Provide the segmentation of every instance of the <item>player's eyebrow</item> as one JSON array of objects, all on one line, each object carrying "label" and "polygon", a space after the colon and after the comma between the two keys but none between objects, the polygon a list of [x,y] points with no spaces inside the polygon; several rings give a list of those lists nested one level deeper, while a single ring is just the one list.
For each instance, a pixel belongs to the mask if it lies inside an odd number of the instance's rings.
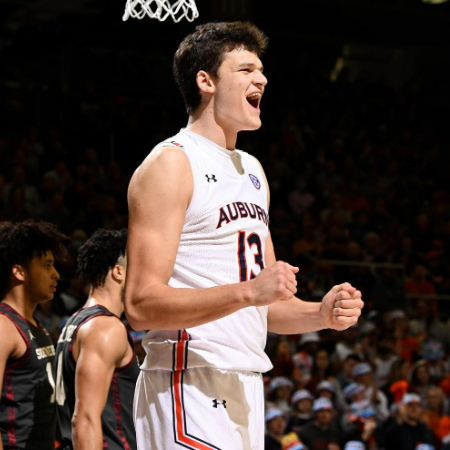
[{"label": "player's eyebrow", "polygon": [[247,62],[242,62],[244,63],[239,64],[238,69],[247,68],[247,67],[256,68],[260,70],[262,73],[264,70],[264,68],[262,64],[258,66],[256,64]]}]

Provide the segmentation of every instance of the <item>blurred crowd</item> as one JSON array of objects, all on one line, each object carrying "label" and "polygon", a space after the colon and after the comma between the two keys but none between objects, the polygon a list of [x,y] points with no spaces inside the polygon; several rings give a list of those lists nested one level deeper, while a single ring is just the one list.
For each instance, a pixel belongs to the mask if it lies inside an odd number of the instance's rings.
[{"label": "blurred crowd", "polygon": [[[266,449],[353,450],[409,450],[450,449],[450,330],[449,326],[450,264],[446,254],[450,244],[450,194],[447,179],[450,166],[449,141],[443,124],[448,112],[447,93],[440,83],[417,79],[396,90],[366,73],[355,79],[344,69],[335,83],[322,74],[309,71],[281,71],[283,57],[269,53],[266,63],[270,83],[261,104],[263,127],[259,132],[242,134],[237,146],[259,158],[265,168],[271,189],[270,227],[278,258],[298,265],[298,297],[316,302],[336,283],[348,281],[362,291],[366,306],[359,324],[342,333],[325,331],[298,336],[268,336],[267,351],[275,366],[266,376]],[[156,143],[176,133],[187,121],[181,102],[162,101],[156,107],[151,97],[103,91],[94,84],[68,94],[50,90],[39,105],[39,121],[36,117],[36,100],[28,89],[1,89],[3,117],[0,129],[0,220],[20,221],[31,217],[52,222],[71,238],[67,258],[58,268],[62,276],[54,302],[40,305],[38,314],[56,342],[67,317],[83,304],[88,293],[76,274],[77,250],[97,228],[120,229],[127,226],[127,187],[132,172]],[[136,343],[143,336],[135,332]]]}]

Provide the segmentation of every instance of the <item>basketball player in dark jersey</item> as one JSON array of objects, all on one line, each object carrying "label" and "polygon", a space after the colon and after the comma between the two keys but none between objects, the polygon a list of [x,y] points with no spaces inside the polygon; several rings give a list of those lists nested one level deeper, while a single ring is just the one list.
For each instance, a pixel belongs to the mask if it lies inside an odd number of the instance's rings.
[{"label": "basketball player in dark jersey", "polygon": [[132,415],[134,389],[139,370],[132,340],[120,318],[123,311],[123,296],[126,268],[126,248],[127,230],[117,231],[98,230],[80,249],[78,259],[78,271],[82,279],[92,284],[89,298],[83,308],[73,314],[64,327],[57,345],[55,370],[57,411],[58,420],[57,437],[62,443],[62,448],[74,448],[78,450],[100,450],[104,448],[132,450],[136,449],[136,441]]},{"label": "basketball player in dark jersey", "polygon": [[48,332],[43,328],[34,314],[37,304],[53,299],[59,275],[54,266],[54,260],[64,256],[64,237],[53,224],[28,221],[15,224],[7,222],[0,225],[0,387],[1,391],[0,410],[0,449],[4,450],[9,449],[13,450],[32,449],[47,450],[54,449],[55,399],[55,385],[52,375],[52,366],[55,350]]}]

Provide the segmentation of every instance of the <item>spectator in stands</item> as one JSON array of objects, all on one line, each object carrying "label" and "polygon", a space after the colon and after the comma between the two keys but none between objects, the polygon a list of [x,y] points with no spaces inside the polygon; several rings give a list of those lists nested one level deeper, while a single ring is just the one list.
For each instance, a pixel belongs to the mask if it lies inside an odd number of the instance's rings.
[{"label": "spectator in stands", "polygon": [[365,389],[364,385],[354,382],[350,383],[352,384],[347,385],[345,389],[343,391],[343,395],[348,404],[351,404],[360,400],[364,400],[365,398],[365,394],[364,396]]},{"label": "spectator in stands", "polygon": [[328,398],[320,398],[314,401],[313,408],[314,420],[300,428],[298,434],[301,441],[303,443],[307,446],[309,450],[340,450],[339,443],[341,439],[341,433],[332,426],[334,411],[332,403]]},{"label": "spectator in stands", "polygon": [[378,423],[383,423],[389,417],[388,402],[386,397],[383,392],[379,390],[378,385],[374,378],[372,368],[368,363],[362,362],[357,365],[353,368],[352,375],[356,383],[363,385],[365,389],[364,394],[365,398],[373,405]]},{"label": "spectator in stands", "polygon": [[319,347],[320,338],[317,332],[304,333],[306,334],[301,335],[300,339],[298,343],[299,350],[293,357],[293,361],[296,367],[300,372],[300,376],[302,381],[305,385],[309,380],[311,376],[311,373],[314,362],[314,357]]},{"label": "spectator in stands", "polygon": [[422,411],[422,404],[420,396],[411,393],[404,396],[398,409],[395,419],[388,425],[386,430],[385,445],[386,450],[416,450],[417,445],[423,443],[434,445],[435,440],[432,431],[421,421]]},{"label": "spectator in stands", "polygon": [[313,365],[311,372],[311,377],[306,387],[311,392],[316,392],[317,385],[322,381],[326,380],[329,381],[333,381],[334,377],[331,376],[332,372],[332,367],[331,367],[329,354],[327,350],[321,347],[314,356],[314,360]]},{"label": "spectator in stands", "polygon": [[291,354],[288,340],[282,338],[278,343],[276,352],[275,356],[272,360],[273,366],[272,372],[275,377],[281,376],[290,378],[296,375],[296,371],[294,363]]},{"label": "spectator in stands", "polygon": [[448,341],[448,329],[446,325],[441,322],[436,305],[432,298],[417,300],[414,309],[414,317],[411,323],[411,327],[417,327],[419,331],[425,331],[428,339],[436,340],[446,344]]},{"label": "spectator in stands", "polygon": [[444,359],[445,353],[441,342],[434,340],[430,340],[423,343],[422,348],[421,354],[424,359],[426,359],[428,367],[428,371],[430,375],[430,379],[431,383],[437,385],[444,379],[449,375],[449,362]]},{"label": "spectator in stands", "polygon": [[375,419],[375,411],[369,400],[363,399],[351,403],[348,413],[343,417],[343,427],[345,431],[342,439],[344,443],[351,441],[356,441],[364,443],[365,447],[369,449],[379,448],[377,444],[382,437],[380,436],[375,436],[381,434],[380,426],[377,430],[377,423]]},{"label": "spectator in stands", "polygon": [[389,328],[393,335],[395,340],[394,345],[394,351],[401,357],[412,363],[419,351],[420,344],[425,335],[411,336],[409,332],[409,325],[408,318],[405,312],[401,310],[393,310],[389,315]]},{"label": "spectator in stands", "polygon": [[319,398],[326,398],[330,399],[333,403],[333,405],[336,398],[337,391],[335,385],[331,382],[327,380],[322,380],[316,387],[316,397]]},{"label": "spectator in stands", "polygon": [[450,433],[450,416],[446,412],[448,408],[448,401],[445,397],[441,389],[436,387],[428,389],[426,401],[426,407],[423,413],[422,418],[424,422],[431,430],[435,436],[437,448],[440,448],[443,438]]},{"label": "spectator in stands", "polygon": [[298,434],[300,428],[304,425],[312,420],[312,407],[314,399],[313,395],[307,390],[303,389],[297,391],[293,394],[291,402],[292,406],[292,411],[290,415],[286,429],[286,432],[290,432],[293,431]]},{"label": "spectator in stands", "polygon": [[399,357],[394,351],[394,338],[391,334],[385,333],[380,336],[378,340],[377,350],[377,354],[373,361],[376,368],[375,371],[375,378],[379,386],[385,385],[389,378],[389,375],[391,371],[391,368],[395,361],[399,359]]},{"label": "spectator in stands", "polygon": [[392,364],[389,376],[388,381],[382,388],[383,392],[384,392],[388,399],[389,404],[395,403],[399,403],[402,399],[404,395],[408,392],[409,388],[408,373],[409,375],[410,365],[408,361],[402,358],[399,358]]},{"label": "spectator in stands", "polygon": [[269,408],[266,412],[265,417],[266,429],[265,440],[265,444],[264,446],[265,450],[282,450],[281,442],[284,432],[286,425],[286,421],[283,411],[273,408]]},{"label": "spectator in stands", "polygon": [[294,386],[292,381],[285,377],[276,377],[271,380],[270,385],[270,394],[268,406],[275,409],[280,410],[284,413],[287,418],[291,410],[290,403],[289,404],[290,399]]},{"label": "spectator in stands", "polygon": [[411,392],[418,394],[421,398],[424,403],[427,397],[428,390],[433,387],[435,387],[431,382],[431,378],[427,361],[423,359],[418,361],[411,367],[410,372],[410,384],[409,388]]},{"label": "spectator in stands", "polygon": [[338,373],[336,377],[342,389],[343,389],[349,384],[353,383],[352,372],[353,368],[359,363],[362,362],[361,358],[356,354],[352,353],[347,356],[344,360],[342,365],[342,369]]}]

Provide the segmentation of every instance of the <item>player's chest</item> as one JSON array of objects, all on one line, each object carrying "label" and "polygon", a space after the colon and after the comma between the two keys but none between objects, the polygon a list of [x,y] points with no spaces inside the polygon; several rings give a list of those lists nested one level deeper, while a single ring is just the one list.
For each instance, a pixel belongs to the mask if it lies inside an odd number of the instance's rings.
[{"label": "player's chest", "polygon": [[266,192],[261,180],[255,175],[246,173],[238,177],[226,177],[227,173],[217,174],[205,174],[204,180],[200,180],[196,187],[198,191],[196,197],[196,222],[198,226],[216,234],[226,233],[232,229],[267,228],[269,221]]}]

